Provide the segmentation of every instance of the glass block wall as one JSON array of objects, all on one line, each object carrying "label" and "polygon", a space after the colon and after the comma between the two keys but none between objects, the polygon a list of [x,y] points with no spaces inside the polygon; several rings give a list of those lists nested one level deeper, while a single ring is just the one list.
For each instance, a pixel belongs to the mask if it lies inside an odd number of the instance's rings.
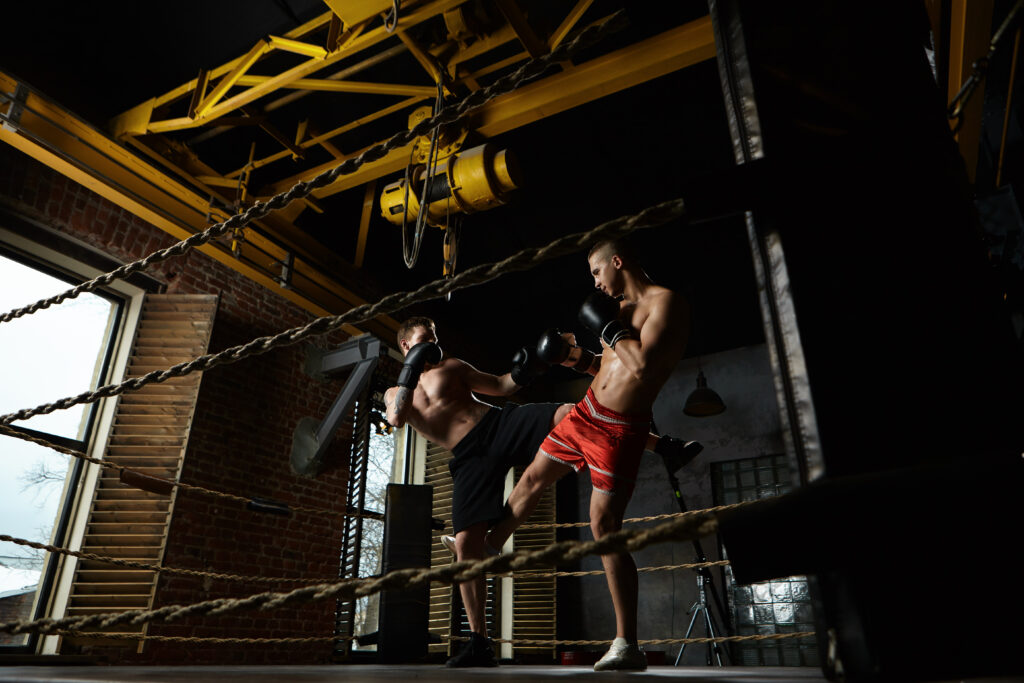
[{"label": "glass block wall", "polygon": [[[726,588],[733,631],[737,635],[771,634],[814,630],[813,619],[806,577],[796,576],[748,585],[737,585],[733,579],[731,568],[726,566]],[[755,500],[783,494],[792,489],[790,472],[785,454],[775,454],[712,464],[712,479],[715,505]],[[820,660],[816,640],[811,638],[732,643],[732,662],[737,665],[764,666],[820,666]],[[780,528],[776,532],[782,537],[794,531]],[[727,559],[727,552],[723,547],[721,556]]]}]

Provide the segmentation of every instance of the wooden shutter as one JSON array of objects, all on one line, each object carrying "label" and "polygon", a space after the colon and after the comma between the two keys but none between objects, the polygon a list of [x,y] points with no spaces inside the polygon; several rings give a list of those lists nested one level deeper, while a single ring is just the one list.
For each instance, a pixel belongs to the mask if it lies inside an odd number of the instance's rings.
[{"label": "wooden shutter", "polygon": [[[555,640],[557,631],[556,577],[532,577],[527,574],[516,574],[513,580],[513,640]],[[556,542],[555,528],[548,527],[541,529],[520,529],[512,536],[514,551],[542,549]],[[556,519],[555,498],[555,486],[550,486],[545,492],[526,524],[554,524]],[[514,645],[514,651],[519,654],[545,655],[555,658],[555,646],[528,646]],[[515,468],[515,478],[517,482],[522,472],[522,468]]]},{"label": "wooden shutter", "polygon": [[[445,566],[453,562],[452,554],[440,543],[440,535],[453,533],[450,526],[453,483],[448,468],[448,462],[453,457],[451,452],[438,445],[428,442],[426,450],[424,483],[433,486],[433,501],[432,514],[434,518],[446,520],[446,531],[435,533],[431,547],[431,568]],[[432,582],[430,590],[429,609],[429,631],[440,638],[442,642],[430,644],[428,650],[432,652],[452,652],[448,640],[452,633],[453,608],[452,603],[453,587]]]},{"label": "wooden shutter", "polygon": [[[177,480],[182,466],[202,373],[193,373],[121,395],[104,459],[150,475]],[[164,496],[121,484],[116,470],[103,469],[95,490],[81,551],[154,564],[161,564],[177,489]],[[216,295],[146,295],[127,373],[126,379],[188,361],[206,353],[217,305]],[[98,561],[80,560],[77,566],[66,613],[69,617],[105,612],[152,609],[157,572],[124,568]],[[62,642],[70,644],[97,644],[143,648],[142,642],[68,636]],[[148,626],[122,626],[110,630],[119,633],[145,634]]]}]

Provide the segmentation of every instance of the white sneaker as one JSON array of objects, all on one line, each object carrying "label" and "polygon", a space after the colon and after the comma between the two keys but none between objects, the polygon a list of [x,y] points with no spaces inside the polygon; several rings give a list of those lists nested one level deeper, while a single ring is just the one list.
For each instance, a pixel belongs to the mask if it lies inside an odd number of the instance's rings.
[{"label": "white sneaker", "polygon": [[[453,558],[457,559],[456,541],[454,536],[448,535],[442,535],[440,538],[442,545],[452,553]],[[495,556],[500,555],[500,551],[493,548],[486,541],[484,542],[485,552],[490,556]]]},{"label": "white sneaker", "polygon": [[630,644],[624,638],[618,637],[613,642],[607,653],[594,665],[594,671],[627,670],[642,671],[647,669],[647,658],[642,648],[637,644]]}]

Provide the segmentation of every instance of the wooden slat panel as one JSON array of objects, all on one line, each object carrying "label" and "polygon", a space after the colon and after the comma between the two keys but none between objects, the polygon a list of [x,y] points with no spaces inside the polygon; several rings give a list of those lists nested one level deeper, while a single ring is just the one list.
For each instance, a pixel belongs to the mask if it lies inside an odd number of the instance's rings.
[{"label": "wooden slat panel", "polygon": [[[556,578],[531,577],[516,575],[513,579],[513,639],[530,640],[555,640],[557,635],[556,594]],[[537,550],[555,542],[556,534],[553,528],[516,531],[513,537],[514,550]],[[555,487],[548,487],[526,524],[552,524],[556,521],[555,508]],[[515,645],[514,650],[521,653],[548,654],[554,659],[556,649],[552,646],[525,646]],[[515,468],[516,480],[521,474],[521,469]]]},{"label": "wooden slat panel", "polygon": [[[433,500],[432,517],[446,520],[448,527],[444,533],[450,533],[451,497],[451,480],[447,465],[452,456],[450,452],[438,446],[428,443],[425,467],[425,483],[433,485]],[[452,600],[453,586],[431,586],[429,602],[428,630],[442,639],[447,639],[451,634]],[[435,535],[431,549],[431,568],[443,566],[452,563],[452,556]],[[452,649],[448,643],[429,644],[429,652],[446,652],[451,653]]]},{"label": "wooden slat panel", "polygon": [[[103,458],[150,475],[173,479],[179,476],[202,373],[194,373],[120,395],[112,433]],[[101,473],[92,504],[82,549],[99,555],[159,564],[163,555],[175,495],[152,494],[120,483],[120,474],[106,470]],[[138,376],[188,361],[206,352],[216,309],[215,295],[150,295],[146,298],[129,365],[128,376]],[[151,608],[158,575],[153,571],[121,568],[101,561],[81,560],[76,567],[67,616],[115,611]],[[67,636],[61,642],[76,645],[97,644],[142,649],[141,643],[92,637],[82,638]],[[123,626],[114,627],[111,632],[146,633],[147,626]]]}]

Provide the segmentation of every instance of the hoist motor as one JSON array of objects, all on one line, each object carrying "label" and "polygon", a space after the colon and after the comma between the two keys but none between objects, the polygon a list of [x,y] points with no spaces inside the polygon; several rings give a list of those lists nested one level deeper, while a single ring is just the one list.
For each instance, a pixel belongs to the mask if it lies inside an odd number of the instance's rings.
[{"label": "hoist motor", "polygon": [[[450,155],[437,162],[427,190],[426,200],[427,208],[426,223],[443,228],[449,215],[457,213],[474,213],[507,203],[507,196],[520,185],[519,170],[513,154],[506,150],[496,150],[494,145],[487,143]],[[415,222],[420,212],[421,196],[427,173],[426,165],[416,165],[408,175],[410,185],[406,190],[406,177],[388,185],[382,191],[380,202],[383,217],[397,226]]]}]

